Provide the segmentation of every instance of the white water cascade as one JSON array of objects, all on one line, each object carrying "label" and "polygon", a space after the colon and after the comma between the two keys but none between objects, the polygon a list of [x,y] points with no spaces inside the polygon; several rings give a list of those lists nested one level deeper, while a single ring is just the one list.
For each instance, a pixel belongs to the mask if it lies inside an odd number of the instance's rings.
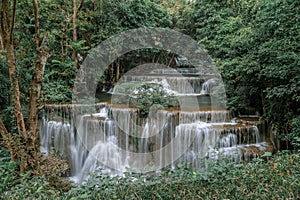
[{"label": "white water cascade", "polygon": [[[40,122],[40,130],[41,150],[46,156],[53,151],[58,153],[69,162],[71,169],[71,179],[79,183],[83,181],[89,177],[89,173],[101,168],[103,173],[114,175],[119,175],[128,170],[136,172],[145,172],[158,171],[167,167],[175,167],[179,163],[185,163],[189,167],[198,169],[204,166],[203,159],[217,159],[225,156],[236,162],[243,160],[249,160],[262,154],[272,149],[268,138],[258,122],[254,120],[240,119],[232,123],[232,113],[224,109],[211,106],[210,96],[217,81],[213,80],[209,77],[205,79],[199,79],[197,70],[182,69],[177,72],[184,73],[185,77],[177,75],[174,71],[162,70],[152,71],[151,76],[125,76],[122,80],[126,82],[137,81],[141,82],[154,81],[162,81],[166,80],[176,94],[193,94],[191,98],[197,105],[192,104],[190,106],[181,105],[182,108],[170,109],[152,109],[147,117],[141,117],[138,109],[106,102],[90,105],[77,104],[59,105],[45,105],[44,114]],[[189,104],[190,100],[182,100],[183,104]],[[166,77],[168,73],[172,75]]]}]

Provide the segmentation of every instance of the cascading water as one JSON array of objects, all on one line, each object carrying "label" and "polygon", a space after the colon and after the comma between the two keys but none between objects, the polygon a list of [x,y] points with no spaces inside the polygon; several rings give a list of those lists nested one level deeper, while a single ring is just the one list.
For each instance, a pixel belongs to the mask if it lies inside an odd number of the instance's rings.
[{"label": "cascading water", "polygon": [[[125,105],[117,105],[110,103],[101,103],[93,105],[46,105],[44,115],[40,122],[41,151],[47,156],[52,150],[56,151],[69,161],[71,168],[71,178],[76,182],[81,182],[88,178],[88,173],[100,168],[104,174],[119,175],[128,170],[139,172],[157,171],[166,167],[175,167],[177,163],[184,162],[190,167],[197,168],[203,167],[203,159],[214,159],[224,156],[230,158],[234,161],[248,160],[261,154],[265,151],[269,151],[271,145],[266,138],[264,133],[258,129],[256,122],[246,123],[241,119],[232,121],[233,116],[230,111],[211,107],[210,95],[218,81],[214,78],[199,79],[197,70],[183,69],[177,71],[157,69],[151,72],[151,76],[124,76],[121,82],[142,81],[160,82],[169,93],[176,94],[180,98],[190,95],[194,105],[190,106],[190,100],[184,99],[181,104],[182,109],[150,109],[147,117],[141,117],[138,109]],[[96,113],[89,112],[96,109]],[[184,77],[179,74],[184,74]]]},{"label": "cascading water", "polygon": [[212,79],[209,79],[202,84],[202,87],[200,93],[203,94],[210,94],[212,91],[213,87],[217,85],[218,80],[214,78],[210,78]]}]

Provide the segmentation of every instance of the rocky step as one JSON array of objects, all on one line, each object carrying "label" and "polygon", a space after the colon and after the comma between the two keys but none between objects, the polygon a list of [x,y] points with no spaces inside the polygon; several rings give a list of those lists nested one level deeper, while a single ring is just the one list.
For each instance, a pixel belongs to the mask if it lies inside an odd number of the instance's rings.
[{"label": "rocky step", "polygon": [[213,150],[209,151],[207,155],[208,158],[216,158],[218,159],[223,157],[232,159],[232,160],[236,162],[245,161],[249,161],[254,158],[256,158],[262,155],[266,152],[270,152],[273,153],[274,149],[273,145],[268,142],[261,142],[259,143],[243,145],[238,145],[230,147],[226,147]]}]

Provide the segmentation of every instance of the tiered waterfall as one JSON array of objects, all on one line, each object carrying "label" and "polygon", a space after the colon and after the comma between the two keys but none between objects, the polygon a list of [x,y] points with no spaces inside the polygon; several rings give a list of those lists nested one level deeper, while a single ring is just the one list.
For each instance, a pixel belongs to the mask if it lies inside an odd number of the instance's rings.
[{"label": "tiered waterfall", "polygon": [[57,152],[71,164],[71,178],[77,182],[81,182],[88,177],[88,173],[101,167],[103,173],[115,175],[121,174],[127,170],[138,172],[158,171],[167,167],[176,167],[176,163],[185,163],[188,167],[197,168],[204,167],[203,159],[215,159],[225,156],[237,162],[255,157],[270,149],[270,144],[263,126],[256,118],[233,118],[232,113],[219,106],[213,106],[212,93],[219,80],[210,75],[200,77],[197,69],[171,69],[154,69],[146,75],[124,75],[119,84],[126,82],[145,82],[154,81],[162,83],[178,97],[180,102],[180,108],[154,109],[150,111],[147,117],[141,117],[138,109],[125,105],[116,104],[112,101],[98,103],[93,105],[78,104],[58,105],[46,105],[44,109],[44,115],[41,120],[40,127],[41,150],[46,156],[53,151]]}]

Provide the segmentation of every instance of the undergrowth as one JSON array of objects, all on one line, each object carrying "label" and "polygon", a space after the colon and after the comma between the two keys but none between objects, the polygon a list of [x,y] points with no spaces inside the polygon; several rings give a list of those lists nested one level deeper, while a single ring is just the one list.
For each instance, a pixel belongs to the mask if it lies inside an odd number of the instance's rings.
[{"label": "undergrowth", "polygon": [[262,157],[254,160],[248,163],[236,164],[225,160],[211,160],[207,161],[207,168],[197,171],[193,171],[182,166],[175,170],[165,170],[158,174],[146,175],[129,173],[122,177],[112,177],[99,173],[92,174],[90,179],[81,185],[76,185],[68,191],[63,192],[50,187],[49,183],[45,177],[33,177],[19,176],[16,172],[16,163],[1,160],[1,198],[6,199],[111,199],[300,199],[300,152],[279,152],[270,159],[268,161]]}]

